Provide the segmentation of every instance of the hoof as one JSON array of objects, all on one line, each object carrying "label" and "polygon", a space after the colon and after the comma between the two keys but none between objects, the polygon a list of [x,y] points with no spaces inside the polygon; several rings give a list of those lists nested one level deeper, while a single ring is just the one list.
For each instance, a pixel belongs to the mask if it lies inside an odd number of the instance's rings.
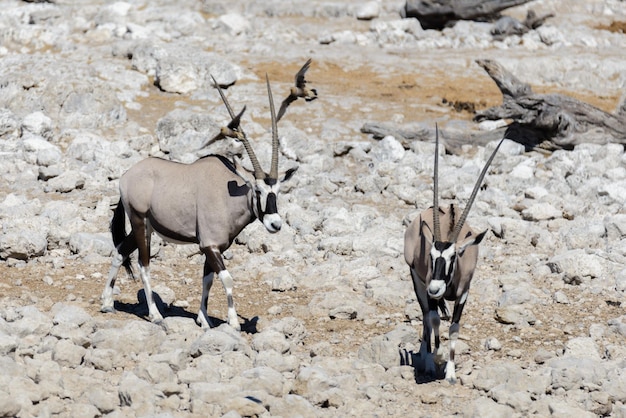
[{"label": "hoof", "polygon": [[154,321],[151,322],[154,324],[158,326],[162,329],[167,332],[168,330],[163,319],[158,319]]},{"label": "hoof", "polygon": [[212,328],[211,324],[209,323],[205,320],[204,321],[197,317],[195,323],[203,329],[208,329]]},{"label": "hoof", "polygon": [[238,319],[237,313],[233,311],[228,313],[228,323],[233,329],[237,331],[241,331],[241,326]]},{"label": "hoof", "polygon": [[105,313],[115,313],[115,311],[114,307],[110,306],[102,306],[100,310],[100,312]]},{"label": "hoof", "polygon": [[454,363],[450,362],[448,362],[446,366],[445,377],[445,378],[449,383],[453,385],[457,383],[455,367]]},{"label": "hoof", "polygon": [[195,321],[198,326],[205,330],[209,329],[213,327],[213,325],[208,317],[203,314],[201,311],[197,316]]},{"label": "hoof", "polygon": [[150,316],[149,318],[150,322],[154,323],[155,324],[161,324],[163,321],[163,317],[161,316]]}]

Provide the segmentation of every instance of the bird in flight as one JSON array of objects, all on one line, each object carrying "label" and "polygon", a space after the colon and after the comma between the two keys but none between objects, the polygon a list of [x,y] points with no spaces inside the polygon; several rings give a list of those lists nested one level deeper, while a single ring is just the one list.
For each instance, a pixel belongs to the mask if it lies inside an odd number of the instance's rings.
[{"label": "bird in flight", "polygon": [[241,118],[246,109],[246,106],[244,106],[240,113],[235,116],[228,125],[221,128],[219,133],[205,144],[204,146],[207,146],[218,140],[223,139],[227,137],[233,138],[241,140],[244,135],[243,131],[239,129]]},{"label": "bird in flight", "polygon": [[317,99],[317,93],[316,89],[310,89],[306,88],[305,74],[309,68],[312,61],[313,60],[309,59],[306,62],[297,73],[295,77],[295,85],[291,87],[289,96],[283,100],[277,116],[277,122],[279,121],[286,111],[287,107],[294,101],[301,97],[305,99],[305,101],[311,101]]}]

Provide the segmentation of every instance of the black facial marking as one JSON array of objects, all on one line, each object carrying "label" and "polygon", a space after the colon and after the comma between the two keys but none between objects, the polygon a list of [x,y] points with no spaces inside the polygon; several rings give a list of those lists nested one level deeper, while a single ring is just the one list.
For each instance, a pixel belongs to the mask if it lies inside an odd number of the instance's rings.
[{"label": "black facial marking", "polygon": [[267,197],[265,214],[272,214],[277,213],[277,198],[275,193],[271,192],[270,192]]},{"label": "black facial marking", "polygon": [[[447,283],[449,283],[453,275],[456,257],[456,253],[451,255],[450,259],[448,264],[443,256],[436,257],[433,261],[433,279],[439,280],[443,280]],[[436,241],[433,245],[438,252],[441,253],[452,246],[454,244],[450,242],[444,242]]]},{"label": "black facial marking", "polygon": [[258,216],[260,221],[263,221],[264,215],[265,214],[262,209],[261,202],[261,194],[258,190],[256,193],[257,194],[256,203]]},{"label": "black facial marking", "polygon": [[443,257],[439,257],[434,260],[433,279],[436,280],[445,280],[446,272],[446,262],[444,258]]},{"label": "black facial marking", "polygon": [[437,242],[434,242],[435,249],[440,252],[442,252],[446,249],[450,247],[453,244],[449,242],[435,241]]}]

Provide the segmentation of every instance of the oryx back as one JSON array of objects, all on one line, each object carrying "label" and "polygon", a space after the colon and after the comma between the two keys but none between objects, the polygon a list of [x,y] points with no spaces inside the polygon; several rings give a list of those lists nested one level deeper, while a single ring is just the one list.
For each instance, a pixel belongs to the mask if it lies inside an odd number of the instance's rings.
[{"label": "oryx back", "polygon": [[236,172],[231,162],[220,156],[210,155],[190,164],[183,164],[156,158],[149,158],[140,162],[127,171],[120,179],[120,196],[129,216],[137,215],[148,219],[152,228],[164,239],[182,243],[198,243],[205,246],[216,245],[225,250],[240,231],[254,219],[250,206],[250,188]]}]

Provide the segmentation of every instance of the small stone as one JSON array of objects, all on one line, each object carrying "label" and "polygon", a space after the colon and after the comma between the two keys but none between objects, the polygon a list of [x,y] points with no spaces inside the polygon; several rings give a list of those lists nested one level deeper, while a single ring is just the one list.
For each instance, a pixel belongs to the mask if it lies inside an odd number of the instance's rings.
[{"label": "small stone", "polygon": [[553,298],[555,302],[562,304],[568,304],[570,303],[569,299],[566,294],[561,291],[558,291],[554,293]]},{"label": "small stone", "polygon": [[356,14],[357,19],[362,20],[371,20],[378,17],[380,13],[380,4],[376,1],[371,1],[363,4],[357,9]]},{"label": "small stone", "polygon": [[493,337],[489,337],[485,342],[485,348],[492,351],[500,351],[502,347],[501,343],[500,342],[497,338]]},{"label": "small stone", "polygon": [[536,351],[534,358],[534,361],[538,364],[543,364],[550,359],[554,357],[555,357],[555,353],[554,353],[542,348],[541,348]]}]

